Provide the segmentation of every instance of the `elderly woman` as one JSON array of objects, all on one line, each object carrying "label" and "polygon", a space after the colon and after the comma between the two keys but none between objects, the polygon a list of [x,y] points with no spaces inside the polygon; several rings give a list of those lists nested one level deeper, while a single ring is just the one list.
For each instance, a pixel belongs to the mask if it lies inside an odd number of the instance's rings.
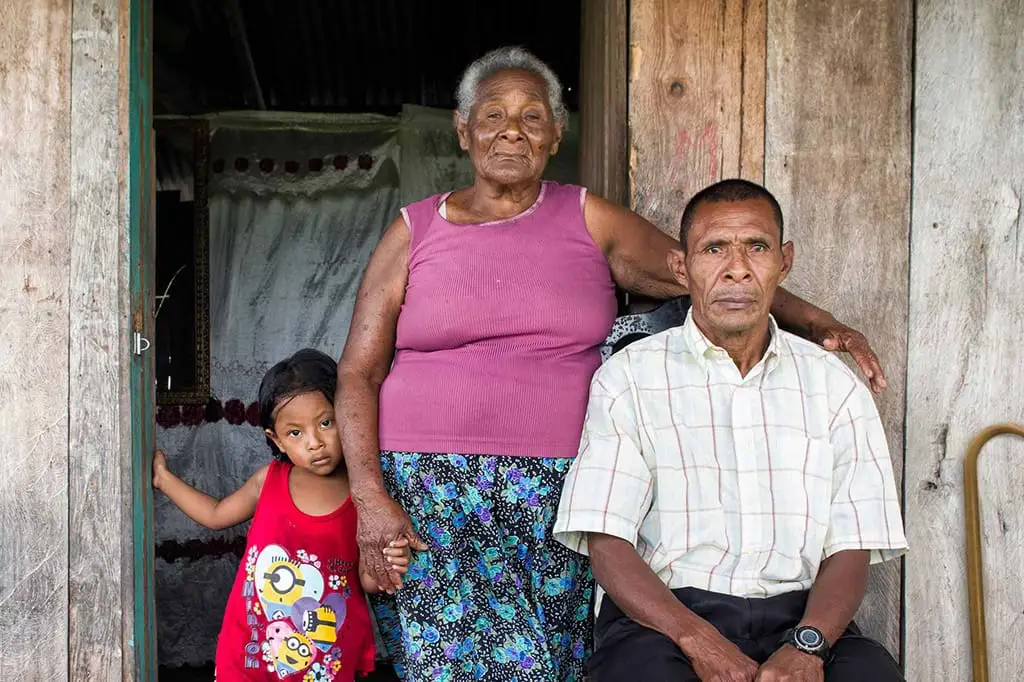
[{"label": "elderly woman", "polygon": [[[592,581],[586,560],[558,544],[550,535],[563,480],[578,447],[591,378],[600,361],[599,349],[616,315],[615,287],[661,299],[684,294],[668,269],[667,255],[676,243],[639,216],[576,187],[541,181],[547,161],[558,151],[567,116],[559,80],[545,64],[522,49],[504,47],[470,64],[459,85],[455,129],[475,171],[474,185],[408,205],[386,231],[366,270],[339,370],[338,421],[359,519],[359,542],[363,559],[393,595],[376,608],[398,674],[407,680],[572,681],[582,678],[590,641]],[[781,291],[772,308],[781,323],[833,348],[850,350],[878,390],[885,386],[881,370],[862,336],[792,295]],[[402,536],[420,550],[402,586],[384,564],[383,547]]]}]

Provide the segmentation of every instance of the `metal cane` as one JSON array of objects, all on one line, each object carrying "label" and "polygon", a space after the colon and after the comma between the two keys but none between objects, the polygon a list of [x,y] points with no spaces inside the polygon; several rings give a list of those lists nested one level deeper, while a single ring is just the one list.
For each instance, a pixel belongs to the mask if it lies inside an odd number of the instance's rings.
[{"label": "metal cane", "polygon": [[969,444],[964,464],[966,544],[967,573],[973,673],[973,682],[988,682],[988,673],[982,562],[981,531],[978,483],[978,460],[982,448],[991,439],[999,435],[1012,434],[1024,437],[1024,426],[1006,423],[991,426],[978,433]]}]

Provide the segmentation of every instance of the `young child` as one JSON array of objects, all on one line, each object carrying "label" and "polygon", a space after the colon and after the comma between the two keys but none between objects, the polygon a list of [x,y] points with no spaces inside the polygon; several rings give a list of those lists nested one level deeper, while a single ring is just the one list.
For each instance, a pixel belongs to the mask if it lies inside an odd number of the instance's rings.
[{"label": "young child", "polygon": [[[253,519],[246,541],[246,550],[227,604],[216,653],[216,678],[221,682],[241,680],[285,680],[325,682],[349,682],[373,669],[375,655],[372,625],[364,593],[379,590],[374,577],[360,573],[356,531],[356,511],[351,501],[333,403],[336,385],[336,363],[320,351],[305,349],[270,368],[258,389],[261,420],[274,460],[255,473],[240,489],[220,501],[193,488],[169,471],[162,451],[154,455],[154,487],[164,492],[182,511],[198,523],[212,529],[222,529]],[[395,575],[405,574],[409,561],[408,541],[400,540],[383,550]]]}]

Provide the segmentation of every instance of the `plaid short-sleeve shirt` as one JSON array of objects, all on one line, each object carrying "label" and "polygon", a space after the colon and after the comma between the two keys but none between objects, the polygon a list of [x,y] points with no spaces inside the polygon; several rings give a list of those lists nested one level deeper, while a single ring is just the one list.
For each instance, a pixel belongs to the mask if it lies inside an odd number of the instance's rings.
[{"label": "plaid short-sleeve shirt", "polygon": [[741,597],[763,597],[811,587],[823,559],[841,550],[872,550],[872,563],[900,556],[907,548],[889,451],[879,416],[869,390],[841,361],[820,347],[780,330],[771,319],[771,342],[762,360],[743,378],[726,351],[711,344],[688,316],[684,325],[631,344],[604,364],[594,376],[579,454],[566,480],[555,525],[556,537],[567,546],[586,555],[588,532],[612,535],[629,541],[670,588],[693,587]]}]

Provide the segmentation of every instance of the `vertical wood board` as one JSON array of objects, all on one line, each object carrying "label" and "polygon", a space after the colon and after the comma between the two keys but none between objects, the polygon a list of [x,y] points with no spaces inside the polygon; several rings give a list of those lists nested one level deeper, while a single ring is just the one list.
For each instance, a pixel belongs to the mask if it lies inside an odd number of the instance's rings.
[{"label": "vertical wood board", "polygon": [[0,662],[0,680],[58,680],[67,678],[68,532],[67,507],[68,453],[68,187],[70,16],[66,3],[49,0],[5,0],[0,25],[0,350],[0,538],[0,642],[6,643]]},{"label": "vertical wood board", "polygon": [[[917,4],[915,102],[915,143],[909,335],[906,492],[908,536],[913,551],[906,565],[906,667],[909,680],[970,680],[971,671],[964,549],[963,459],[969,439],[984,426],[1003,421],[1024,422],[1024,206],[1024,5],[1017,0],[919,0]],[[1003,436],[990,442],[980,457],[981,515],[990,679],[995,681],[1024,679],[1024,528],[1024,441]]]},{"label": "vertical wood board", "polygon": [[[128,107],[125,113],[129,135],[127,174],[130,309],[132,334],[137,332],[150,341],[155,339],[154,297],[155,281],[155,189],[154,136],[152,125],[152,0],[121,0],[123,7],[128,6],[128,42],[127,61]],[[132,505],[132,534],[123,536],[125,553],[131,552],[133,588],[133,635],[134,679],[145,682],[157,679],[157,639],[154,584],[155,568],[153,522],[152,457],[155,446],[155,408],[154,355],[151,351],[131,355],[129,371],[131,426],[131,471],[130,486]]]},{"label": "vertical wood board", "polygon": [[703,187],[723,178],[742,176],[759,182],[763,176],[766,0],[633,0],[630,5],[630,67],[629,113],[630,133],[630,191],[634,210],[668,233],[676,236],[682,211],[689,198]]},{"label": "vertical wood board", "polygon": [[[773,0],[769,7],[766,148],[766,184],[781,203],[786,221],[786,238],[795,241],[795,264],[786,288],[832,312],[839,319],[864,333],[879,356],[889,382],[889,390],[876,399],[887,435],[898,486],[902,479],[906,349],[911,147],[911,0],[846,0],[840,4],[806,0]],[[897,654],[900,646],[901,580],[900,561],[872,567],[868,592],[857,619],[862,628]]]},{"label": "vertical wood board", "polygon": [[72,12],[70,195],[69,472],[70,565],[69,570],[69,659],[71,680],[122,680],[125,670],[125,611],[131,612],[132,574],[123,567],[122,544],[125,530],[131,531],[131,508],[122,497],[124,477],[130,477],[130,423],[128,419],[128,288],[123,185],[126,137],[121,134],[121,100],[127,92],[119,65],[122,16],[119,0],[74,0]]}]

